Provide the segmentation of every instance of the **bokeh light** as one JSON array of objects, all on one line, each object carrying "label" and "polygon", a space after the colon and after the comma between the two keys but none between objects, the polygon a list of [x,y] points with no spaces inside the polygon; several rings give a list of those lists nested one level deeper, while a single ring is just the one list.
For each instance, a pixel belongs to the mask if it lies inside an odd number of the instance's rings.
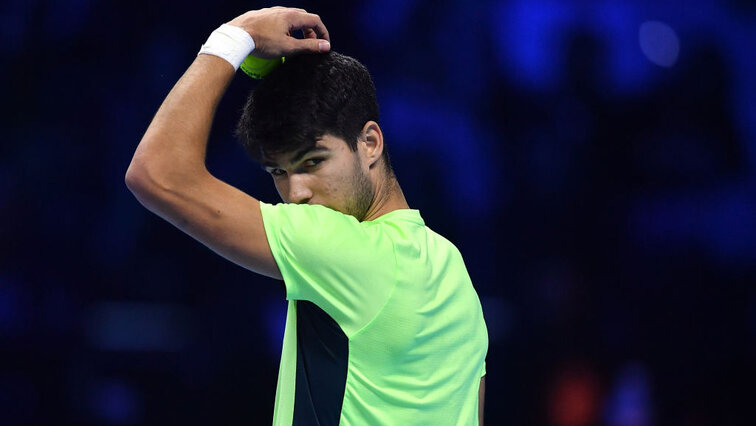
[{"label": "bokeh light", "polygon": [[638,38],[642,52],[650,62],[663,67],[672,67],[677,62],[680,50],[680,41],[675,31],[668,25],[662,22],[656,21],[646,21],[640,25]]}]

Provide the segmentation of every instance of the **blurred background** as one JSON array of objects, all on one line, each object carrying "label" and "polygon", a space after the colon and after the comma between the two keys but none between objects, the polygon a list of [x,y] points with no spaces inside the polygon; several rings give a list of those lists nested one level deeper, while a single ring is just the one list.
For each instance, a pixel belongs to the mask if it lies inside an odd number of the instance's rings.
[{"label": "blurred background", "polygon": [[[748,0],[552,0],[462,1],[374,0],[287,2],[320,14],[330,31],[334,49],[358,58],[371,69],[378,91],[382,125],[398,178],[412,207],[420,209],[427,224],[459,246],[481,299],[491,341],[487,360],[486,423],[490,425],[753,425],[756,329],[756,3]],[[175,2],[3,0],[0,4],[0,345],[0,424],[270,424],[286,308],[283,285],[230,264],[141,207],[122,182],[132,154],[155,111],[213,29],[245,11],[275,4],[255,1]],[[269,203],[279,201],[269,177],[245,155],[232,133],[244,100],[256,83],[239,72],[219,108],[208,152],[209,169],[218,177]]]}]

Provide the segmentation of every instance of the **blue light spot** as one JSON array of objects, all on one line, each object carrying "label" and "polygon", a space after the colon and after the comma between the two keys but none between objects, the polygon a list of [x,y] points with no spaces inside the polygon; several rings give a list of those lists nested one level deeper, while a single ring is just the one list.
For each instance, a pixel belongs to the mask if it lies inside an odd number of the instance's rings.
[{"label": "blue light spot", "polygon": [[628,425],[637,426],[651,425],[651,392],[648,374],[644,365],[632,363],[624,367],[617,376],[614,387],[608,399],[605,412],[606,424],[612,426]]},{"label": "blue light spot", "polygon": [[672,67],[677,61],[680,48],[679,38],[673,29],[668,25],[664,23],[656,21],[647,21],[640,25],[639,34],[639,42],[642,51],[649,61],[657,65],[664,67]]},{"label": "blue light spot", "polygon": [[565,28],[567,23],[573,20],[573,9],[562,2],[547,0],[521,0],[510,2],[501,2],[496,10],[491,15],[492,19],[491,26],[499,30],[494,38],[497,52],[497,63],[502,72],[509,73],[521,84],[533,89],[547,89],[552,87],[559,81],[561,74],[560,58],[561,52],[559,31]]}]

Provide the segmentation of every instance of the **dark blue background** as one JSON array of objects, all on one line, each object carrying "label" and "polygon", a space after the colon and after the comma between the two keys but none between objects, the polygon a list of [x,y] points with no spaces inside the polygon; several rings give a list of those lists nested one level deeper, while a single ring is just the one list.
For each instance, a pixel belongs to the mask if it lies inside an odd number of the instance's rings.
[{"label": "dark blue background", "polygon": [[[385,1],[289,3],[320,14],[330,31],[334,49],[363,60],[375,77],[387,146],[410,206],[420,209],[428,225],[454,242],[462,252],[482,302],[489,329],[486,417],[488,424],[727,425],[752,421],[756,322],[756,4],[745,0],[632,1],[628,0]],[[224,260],[142,208],[125,187],[123,178],[133,151],[159,105],[213,29],[246,10],[270,5],[259,1],[172,2],[4,0],[0,6],[1,141],[0,156],[0,424],[267,424],[271,419],[286,302],[281,284],[248,272]],[[207,159],[213,174],[263,200],[278,201],[269,177],[246,157],[231,133],[246,95],[256,83],[239,72],[218,110]]]}]

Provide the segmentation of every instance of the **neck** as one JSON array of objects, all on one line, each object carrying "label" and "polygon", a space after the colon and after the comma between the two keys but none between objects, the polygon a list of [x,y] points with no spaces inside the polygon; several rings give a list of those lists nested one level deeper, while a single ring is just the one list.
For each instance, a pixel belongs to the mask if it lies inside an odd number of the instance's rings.
[{"label": "neck", "polygon": [[369,221],[377,218],[392,211],[400,209],[409,209],[409,206],[399,185],[393,173],[387,172],[384,179],[379,180],[373,201],[364,218],[363,221]]}]

